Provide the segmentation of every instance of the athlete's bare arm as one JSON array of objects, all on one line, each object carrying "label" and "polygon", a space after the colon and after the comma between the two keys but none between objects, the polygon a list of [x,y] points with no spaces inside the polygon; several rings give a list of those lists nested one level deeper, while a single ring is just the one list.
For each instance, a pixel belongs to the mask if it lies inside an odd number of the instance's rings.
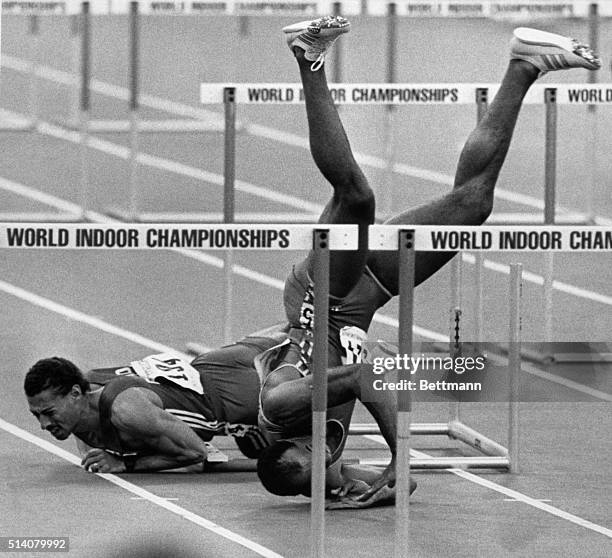
[{"label": "athlete's bare arm", "polygon": [[153,391],[143,388],[129,388],[118,395],[112,405],[111,422],[119,432],[122,442],[137,452],[142,451],[144,455],[137,457],[129,466],[120,458],[101,449],[91,449],[82,461],[83,468],[95,472],[110,473],[156,471],[183,467],[203,462],[208,455],[203,441],[184,423],[163,409],[161,399]]}]

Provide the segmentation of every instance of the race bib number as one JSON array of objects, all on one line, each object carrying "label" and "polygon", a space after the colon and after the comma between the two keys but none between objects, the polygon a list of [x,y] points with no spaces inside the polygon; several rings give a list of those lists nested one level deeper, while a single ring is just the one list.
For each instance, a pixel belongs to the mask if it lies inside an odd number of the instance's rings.
[{"label": "race bib number", "polygon": [[365,362],[365,343],[367,339],[367,335],[365,331],[355,326],[345,326],[340,330],[339,335],[343,352],[341,356],[342,364],[355,364]]},{"label": "race bib number", "polygon": [[149,356],[141,360],[131,362],[130,365],[137,375],[149,382],[156,382],[161,378],[169,381],[183,388],[191,390],[200,395],[204,394],[203,388],[198,371],[180,357],[171,353],[162,353]]}]

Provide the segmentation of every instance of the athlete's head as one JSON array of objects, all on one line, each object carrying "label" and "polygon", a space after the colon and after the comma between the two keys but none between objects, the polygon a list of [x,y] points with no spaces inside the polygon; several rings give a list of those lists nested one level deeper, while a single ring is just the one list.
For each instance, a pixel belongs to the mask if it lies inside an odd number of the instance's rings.
[{"label": "athlete's head", "polygon": [[[303,495],[310,496],[311,482],[311,469],[312,451],[309,437],[308,440],[296,439],[279,441],[264,449],[258,459],[257,468],[258,475],[264,487],[270,492],[280,496]],[[331,462],[331,454],[328,448],[326,452],[326,467]]]},{"label": "athlete's head", "polygon": [[[299,495],[311,496],[312,440],[310,436],[303,436],[279,441],[261,451],[257,466],[258,475],[264,487],[271,493],[282,496]],[[326,467],[328,467],[339,458],[344,437],[344,428],[338,420],[329,420],[327,424]]]},{"label": "athlete's head", "polygon": [[40,360],[33,365],[27,373],[24,382],[24,389],[31,412],[38,420],[43,430],[47,430],[56,438],[62,440],[67,438],[72,432],[78,423],[85,404],[84,394],[90,389],[89,383],[77,366],[65,359],[58,357],[52,357]]}]

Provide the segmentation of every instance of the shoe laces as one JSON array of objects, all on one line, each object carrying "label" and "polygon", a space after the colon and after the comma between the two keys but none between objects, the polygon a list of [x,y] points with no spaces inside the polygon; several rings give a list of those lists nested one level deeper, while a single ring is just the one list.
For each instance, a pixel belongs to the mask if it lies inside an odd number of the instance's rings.
[{"label": "shoe laces", "polygon": [[311,64],[310,69],[313,73],[319,70],[322,66],[324,62],[325,58],[325,53],[321,52],[318,56],[316,60]]}]

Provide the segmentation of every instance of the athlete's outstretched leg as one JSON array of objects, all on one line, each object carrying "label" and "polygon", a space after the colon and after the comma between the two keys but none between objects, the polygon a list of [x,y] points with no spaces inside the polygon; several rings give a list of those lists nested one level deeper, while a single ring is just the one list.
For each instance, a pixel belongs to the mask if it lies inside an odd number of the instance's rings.
[{"label": "athlete's outstretched leg", "polygon": [[[453,190],[445,196],[426,205],[409,210],[386,221],[391,224],[440,225],[482,225],[492,211],[495,185],[507,153],[524,96],[537,77],[546,71],[574,67],[582,67],[593,70],[599,67],[600,63],[589,48],[565,37],[531,29],[521,28],[515,30],[510,62],[498,92],[485,115],[470,135],[462,151],[456,171]],[[396,254],[388,252],[372,252],[367,264],[392,294],[398,294],[398,266]],[[453,257],[454,253],[422,252],[417,254],[415,285],[428,278]]]},{"label": "athlete's outstretched leg", "polygon": [[330,264],[330,293],[337,297],[343,297],[350,291],[359,279],[367,257],[367,226],[374,222],[375,208],[374,195],[353,156],[349,142],[328,88],[323,61],[324,54],[338,36],[348,31],[349,25],[345,19],[336,17],[317,20],[309,25],[303,23],[285,28],[289,43],[299,66],[305,99],[311,152],[317,167],[333,187],[333,196],[321,215],[319,223],[360,224],[360,251],[332,252]]}]

